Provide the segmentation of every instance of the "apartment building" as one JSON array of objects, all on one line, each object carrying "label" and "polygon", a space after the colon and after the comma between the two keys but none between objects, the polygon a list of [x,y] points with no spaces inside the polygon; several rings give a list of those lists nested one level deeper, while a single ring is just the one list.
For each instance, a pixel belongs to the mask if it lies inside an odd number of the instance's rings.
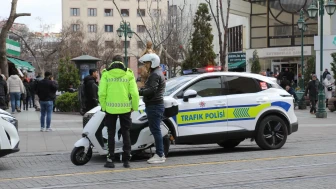
[{"label": "apartment building", "polygon": [[[137,57],[139,57],[144,50],[144,46],[139,37],[145,40],[146,32],[145,25],[151,28],[151,20],[158,18],[161,19],[165,19],[165,15],[167,14],[168,2],[164,0],[115,0],[115,6],[112,0],[62,0],[62,18],[63,26],[70,24],[73,31],[77,31],[81,25],[74,23],[79,20],[83,25],[84,29],[89,35],[93,36],[97,33],[103,33],[105,36],[105,45],[108,45],[112,39],[117,39],[122,45],[123,49],[120,49],[120,54],[124,56],[124,48],[125,36],[119,38],[117,34],[117,30],[120,26],[122,19],[130,23],[130,27],[134,33],[132,38],[126,38],[126,44],[128,53],[129,67],[136,72],[137,68]],[[144,21],[142,21],[141,16],[142,16]]]}]

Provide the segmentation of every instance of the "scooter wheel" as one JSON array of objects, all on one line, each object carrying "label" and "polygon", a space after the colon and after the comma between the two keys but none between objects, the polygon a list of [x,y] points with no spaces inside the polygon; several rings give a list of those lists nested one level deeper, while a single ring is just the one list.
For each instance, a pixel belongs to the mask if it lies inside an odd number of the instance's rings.
[{"label": "scooter wheel", "polygon": [[71,156],[71,160],[74,165],[81,166],[79,165],[84,165],[88,162],[89,162],[92,156],[92,150],[91,146],[88,150],[87,154],[85,156],[84,147],[75,147],[72,151]]},{"label": "scooter wheel", "polygon": [[163,138],[164,152],[164,153],[167,158],[168,155],[171,142],[168,136],[164,136]]}]

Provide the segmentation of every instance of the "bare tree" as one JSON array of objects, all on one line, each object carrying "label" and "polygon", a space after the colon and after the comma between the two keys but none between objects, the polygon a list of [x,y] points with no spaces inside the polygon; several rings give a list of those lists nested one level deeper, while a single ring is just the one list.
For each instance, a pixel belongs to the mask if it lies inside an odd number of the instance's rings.
[{"label": "bare tree", "polygon": [[[218,30],[219,44],[219,48],[220,60],[221,66],[225,67],[226,62],[227,50],[228,30],[229,14],[230,12],[231,0],[227,0],[227,4],[226,21],[224,21],[224,14],[222,0],[216,0],[216,12],[213,11],[211,0],[206,0],[210,8],[212,16],[215,22],[217,30]],[[224,31],[224,36],[222,32],[222,31]],[[224,39],[224,43],[223,45],[223,41]]]},{"label": "bare tree", "polygon": [[23,16],[31,16],[31,14],[29,13],[16,13],[16,9],[18,0],[12,0],[11,11],[9,17],[6,22],[1,31],[0,36],[0,67],[2,74],[4,74],[7,78],[8,76],[8,65],[6,55],[6,38],[8,34],[8,33],[12,26],[16,18]]}]

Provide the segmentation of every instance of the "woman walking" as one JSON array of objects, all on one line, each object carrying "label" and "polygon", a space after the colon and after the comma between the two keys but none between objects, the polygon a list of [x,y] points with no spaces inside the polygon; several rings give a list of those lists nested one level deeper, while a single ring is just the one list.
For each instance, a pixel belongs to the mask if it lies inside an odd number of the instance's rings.
[{"label": "woman walking", "polygon": [[15,109],[17,112],[21,112],[20,105],[21,94],[24,93],[24,87],[23,83],[18,75],[11,75],[7,80],[10,97],[12,112],[13,115],[15,113]]}]

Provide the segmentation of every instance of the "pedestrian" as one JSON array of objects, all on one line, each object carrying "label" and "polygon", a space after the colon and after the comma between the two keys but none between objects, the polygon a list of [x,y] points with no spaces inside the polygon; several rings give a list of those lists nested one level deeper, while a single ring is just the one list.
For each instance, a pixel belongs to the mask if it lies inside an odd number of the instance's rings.
[{"label": "pedestrian", "polygon": [[0,108],[4,110],[8,109],[7,108],[6,98],[8,91],[8,87],[6,82],[0,74]]},{"label": "pedestrian", "polygon": [[7,79],[5,75],[3,74],[1,74],[2,77],[5,82],[6,82],[7,88],[6,101],[5,99],[6,105],[6,109],[10,108],[9,107],[9,92],[7,83]]},{"label": "pedestrian", "polygon": [[31,92],[30,85],[27,79],[24,79],[23,82],[25,89],[25,96],[23,100],[24,103],[23,104],[24,108],[23,106],[23,110],[24,110],[28,111],[28,107],[30,102],[31,96]]},{"label": "pedestrian", "polygon": [[284,76],[281,81],[280,84],[280,85],[283,89],[287,89],[286,88],[287,85],[291,86],[291,83],[287,80],[288,79]]},{"label": "pedestrian", "polygon": [[326,80],[327,75],[331,75],[328,70],[329,69],[325,69],[325,70],[322,76],[324,81],[325,78]]},{"label": "pedestrian", "polygon": [[300,101],[299,100],[296,94],[294,89],[289,85],[286,86],[286,91],[293,96],[296,102]]},{"label": "pedestrian", "polygon": [[123,165],[126,169],[130,167],[129,162],[130,158],[131,148],[130,129],[132,125],[131,114],[132,111],[137,111],[139,104],[139,94],[138,92],[134,74],[131,70],[126,67],[122,61],[124,57],[118,55],[113,58],[113,61],[109,68],[104,72],[100,81],[98,94],[101,107],[102,111],[106,111],[106,118],[105,116],[106,125],[108,129],[108,150],[107,161],[104,167],[111,168],[115,167],[113,160],[114,159],[115,143],[116,122],[119,117],[119,121],[120,119],[121,132],[123,139],[123,153],[122,157]]},{"label": "pedestrian", "polygon": [[326,103],[326,107],[328,107],[328,100],[332,97],[332,93],[334,84],[335,83],[331,82],[332,77],[329,73],[323,81],[323,84],[325,92]]},{"label": "pedestrian", "polygon": [[145,64],[144,65],[149,72],[149,76],[146,82],[144,87],[139,90],[140,96],[143,96],[143,100],[145,104],[146,108],[146,112],[149,124],[149,127],[153,137],[154,135],[156,152],[154,156],[147,161],[149,163],[164,163],[166,159],[163,148],[163,138],[161,132],[160,124],[162,120],[165,108],[164,107],[163,94],[165,91],[166,82],[165,84],[165,78],[160,67],[160,58],[156,54],[152,53],[150,54],[146,54],[139,59],[140,62]]},{"label": "pedestrian", "polygon": [[311,105],[310,113],[312,114],[316,114],[316,106],[318,95],[319,84],[320,84],[318,80],[317,81],[317,77],[314,73],[312,76],[312,79],[313,80],[309,81],[307,88],[306,86],[305,94],[305,98],[309,92],[309,98]]},{"label": "pedestrian", "polygon": [[98,106],[98,84],[97,80],[98,76],[98,72],[97,69],[90,69],[89,71],[89,75],[84,78],[84,93],[86,101],[85,100],[86,111],[88,111]]},{"label": "pedestrian", "polygon": [[55,82],[51,73],[51,72],[46,71],[48,72],[45,72],[45,78],[37,83],[36,92],[37,95],[39,99],[41,108],[40,111],[41,111],[41,115],[40,119],[41,127],[40,131],[43,132],[45,128],[45,122],[46,124],[46,130],[44,131],[52,131],[52,128],[50,127],[53,108],[53,102],[56,97],[56,92],[58,88],[58,84]]},{"label": "pedestrian", "polygon": [[30,108],[34,107],[35,109],[35,96],[34,85],[34,81],[36,81],[32,78],[29,83],[30,87],[29,85],[31,97],[30,100],[29,105],[30,103]]},{"label": "pedestrian", "polygon": [[35,96],[34,97],[35,109],[36,111],[40,111],[41,105],[40,107],[40,102],[39,98],[37,94],[37,86],[40,81],[44,79],[42,78],[41,74],[38,74],[38,75],[34,81],[33,88]]},{"label": "pedestrian", "polygon": [[24,92],[24,86],[22,81],[20,77],[16,74],[14,75],[12,75],[9,77],[7,82],[10,96],[11,106],[12,110],[12,114],[16,113],[15,112],[15,109],[17,112],[21,112],[20,106],[21,94],[25,93]]}]

